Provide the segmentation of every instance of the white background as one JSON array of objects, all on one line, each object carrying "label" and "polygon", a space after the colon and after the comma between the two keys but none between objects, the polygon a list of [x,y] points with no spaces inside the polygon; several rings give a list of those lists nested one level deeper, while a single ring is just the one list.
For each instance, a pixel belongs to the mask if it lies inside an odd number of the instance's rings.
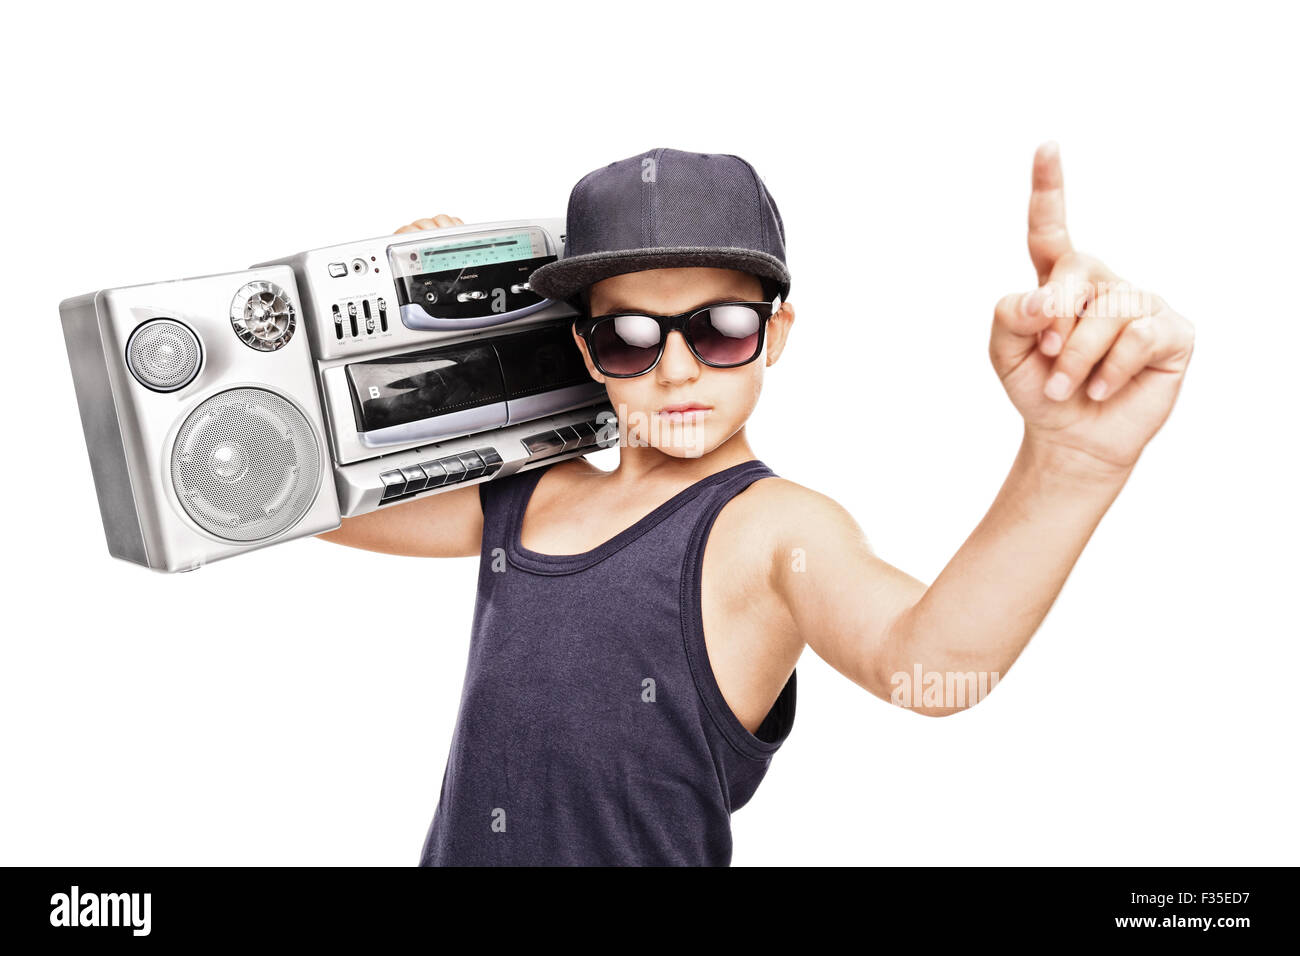
[{"label": "white background", "polygon": [[1297,219],[1294,25],[1273,8],[1122,5],[912,6],[882,15],[851,4],[374,4],[20,5],[6,13],[3,208],[6,277],[5,624],[0,672],[0,862],[43,864],[414,864],[437,797],[464,668],[478,559],[418,560],[354,552],[309,538],[172,577],[113,560],[106,553],[58,320],[58,300],[93,289],[237,269],[281,254],[379,234],[438,211],[475,221],[562,215],[571,184],[588,170],[657,146],[741,154],[757,167],[785,215],[797,324],[749,427],[753,446],[777,473],[833,496],[855,515],[881,557],[930,582],[979,521],[1011,465],[1021,428],[986,359],[995,300],[1034,283],[1023,236],[1033,147],[1051,137],[1062,145],[1074,243],[1166,299],[1197,325],[1197,349],[1177,408],[1089,545],[1040,632],[990,700],[958,716],[932,721],[888,706],[805,654],[795,729],[752,803],[735,816],[735,863],[1296,864],[1295,400]]}]

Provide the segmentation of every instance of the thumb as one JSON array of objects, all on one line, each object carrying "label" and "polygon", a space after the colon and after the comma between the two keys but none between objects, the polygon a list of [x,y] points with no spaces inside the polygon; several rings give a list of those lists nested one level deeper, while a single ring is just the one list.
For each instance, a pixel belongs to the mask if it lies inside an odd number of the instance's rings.
[{"label": "thumb", "polygon": [[1027,293],[1014,293],[1003,297],[995,308],[989,347],[990,358],[999,377],[1003,377],[1021,364],[1037,348],[1039,332],[1051,326],[1053,319],[1047,304],[1051,296],[1051,289],[1040,288]]}]

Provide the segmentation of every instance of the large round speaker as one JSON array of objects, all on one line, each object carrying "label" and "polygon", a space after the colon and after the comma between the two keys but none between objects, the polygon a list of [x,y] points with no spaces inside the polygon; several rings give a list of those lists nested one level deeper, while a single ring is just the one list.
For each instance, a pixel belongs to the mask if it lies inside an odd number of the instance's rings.
[{"label": "large round speaker", "polygon": [[203,530],[227,541],[248,542],[270,538],[292,527],[303,517],[316,497],[322,475],[319,443],[309,422],[296,406],[277,394],[262,388],[242,387],[221,392],[203,401],[184,421],[177,434],[171,454],[171,480],[178,498],[189,517]]},{"label": "large round speaker", "polygon": [[202,351],[199,339],[190,328],[173,319],[161,318],[144,322],[134,330],[128,340],[126,348],[127,365],[134,377],[147,388],[162,392],[176,391],[192,382],[201,367]]}]

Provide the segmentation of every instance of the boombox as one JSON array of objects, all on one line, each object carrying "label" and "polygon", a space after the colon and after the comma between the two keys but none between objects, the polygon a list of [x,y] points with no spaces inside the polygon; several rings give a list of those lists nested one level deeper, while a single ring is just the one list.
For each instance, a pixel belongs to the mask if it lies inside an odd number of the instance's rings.
[{"label": "boombox", "polygon": [[570,332],[573,308],[530,291],[530,272],[560,256],[564,239],[562,220],[526,220],[473,225],[396,235],[304,252],[232,273],[97,291],[60,303],[62,323],[108,547],[111,555],[164,571],[189,570],[221,558],[336,528],[342,519],[457,487],[496,479],[616,443],[617,423],[603,386],[591,380]]}]

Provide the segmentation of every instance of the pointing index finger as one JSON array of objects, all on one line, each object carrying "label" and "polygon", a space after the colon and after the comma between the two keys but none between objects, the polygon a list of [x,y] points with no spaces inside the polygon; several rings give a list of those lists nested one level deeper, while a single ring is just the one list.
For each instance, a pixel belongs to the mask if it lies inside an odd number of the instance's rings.
[{"label": "pointing index finger", "polygon": [[1028,248],[1041,285],[1047,281],[1057,260],[1072,250],[1066,226],[1063,179],[1059,148],[1055,142],[1046,142],[1038,148],[1034,157],[1031,195],[1028,218]]}]

